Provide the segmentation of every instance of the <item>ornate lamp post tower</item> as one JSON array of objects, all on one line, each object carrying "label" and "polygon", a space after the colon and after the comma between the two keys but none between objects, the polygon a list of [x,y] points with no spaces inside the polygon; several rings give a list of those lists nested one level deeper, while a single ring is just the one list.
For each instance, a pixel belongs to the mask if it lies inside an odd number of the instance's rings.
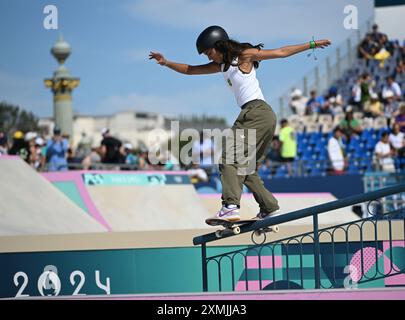
[{"label": "ornate lamp post tower", "polygon": [[55,126],[59,128],[63,134],[69,135],[71,140],[73,137],[73,117],[72,96],[72,92],[74,88],[78,87],[80,80],[71,76],[69,72],[64,65],[65,61],[71,53],[71,49],[69,44],[63,40],[61,35],[51,50],[52,54],[58,62],[59,66],[51,79],[45,79],[45,85],[47,88],[51,88],[54,96],[54,116]]}]

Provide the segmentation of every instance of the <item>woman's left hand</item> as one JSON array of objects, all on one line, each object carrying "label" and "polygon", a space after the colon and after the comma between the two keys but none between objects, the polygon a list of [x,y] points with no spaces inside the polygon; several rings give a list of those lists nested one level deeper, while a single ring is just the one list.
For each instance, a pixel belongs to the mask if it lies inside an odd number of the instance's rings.
[{"label": "woman's left hand", "polygon": [[322,40],[317,40],[315,41],[316,45],[316,48],[322,48],[322,49],[329,46],[330,44],[331,46],[331,41],[326,39]]}]

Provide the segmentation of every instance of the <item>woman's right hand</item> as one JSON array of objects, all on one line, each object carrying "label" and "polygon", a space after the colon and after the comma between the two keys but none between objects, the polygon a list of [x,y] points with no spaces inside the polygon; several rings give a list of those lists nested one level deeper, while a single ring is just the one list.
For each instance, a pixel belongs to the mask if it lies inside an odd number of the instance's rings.
[{"label": "woman's right hand", "polygon": [[162,54],[155,52],[150,52],[149,56],[149,60],[155,59],[159,65],[166,65],[167,61]]}]

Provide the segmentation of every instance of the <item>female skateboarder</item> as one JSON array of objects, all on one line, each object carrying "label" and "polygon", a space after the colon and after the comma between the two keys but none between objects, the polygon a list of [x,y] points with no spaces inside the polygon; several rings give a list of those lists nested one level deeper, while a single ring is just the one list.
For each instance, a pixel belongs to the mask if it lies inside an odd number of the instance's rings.
[{"label": "female skateboarder", "polygon": [[[284,58],[311,49],[327,47],[332,43],[328,40],[319,40],[297,45],[293,45],[265,51],[262,44],[254,46],[248,43],[240,43],[230,39],[226,31],[221,26],[210,26],[201,33],[196,42],[198,54],[205,54],[211,63],[195,66],[169,61],[159,52],[150,52],[149,59],[155,59],[161,65],[183,74],[190,75],[198,75],[218,73],[222,73],[228,86],[234,93],[238,106],[241,111],[232,128],[234,135],[231,145],[223,149],[222,158],[219,167],[221,175],[222,189],[222,207],[214,217],[231,221],[240,221],[240,200],[244,184],[250,189],[259,205],[260,211],[256,217],[261,219],[279,210],[278,202],[274,197],[264,186],[262,181],[257,172],[257,168],[264,159],[274,134],[277,122],[275,113],[265,100],[256,77],[256,70],[259,66],[260,61],[279,58]],[[229,161],[230,155],[235,159],[235,155],[244,147],[244,155],[249,148],[247,135],[248,130],[255,130],[254,161],[254,171],[241,173],[243,168],[249,167],[253,163],[242,163],[237,161]],[[242,130],[243,134],[239,134],[239,139],[235,136]],[[234,141],[242,139],[242,144]]]}]

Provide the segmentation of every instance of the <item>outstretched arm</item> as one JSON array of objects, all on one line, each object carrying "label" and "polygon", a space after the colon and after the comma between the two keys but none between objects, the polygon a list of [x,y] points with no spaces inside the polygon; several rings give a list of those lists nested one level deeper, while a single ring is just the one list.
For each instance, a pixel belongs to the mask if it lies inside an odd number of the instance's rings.
[{"label": "outstretched arm", "polygon": [[[282,47],[277,49],[265,50],[260,50],[255,48],[249,49],[244,50],[243,56],[246,60],[255,61],[267,60],[270,59],[285,58],[304,51],[311,49],[310,43],[304,43],[306,44],[293,45]],[[318,40],[314,42],[316,43],[316,48],[324,48],[332,44],[330,40]]]},{"label": "outstretched arm", "polygon": [[149,59],[155,59],[159,65],[165,66],[177,72],[188,75],[199,75],[216,73],[221,71],[219,63],[212,62],[204,65],[193,66],[186,64],[178,63],[170,61],[164,58],[163,54],[152,52],[149,53]]}]

